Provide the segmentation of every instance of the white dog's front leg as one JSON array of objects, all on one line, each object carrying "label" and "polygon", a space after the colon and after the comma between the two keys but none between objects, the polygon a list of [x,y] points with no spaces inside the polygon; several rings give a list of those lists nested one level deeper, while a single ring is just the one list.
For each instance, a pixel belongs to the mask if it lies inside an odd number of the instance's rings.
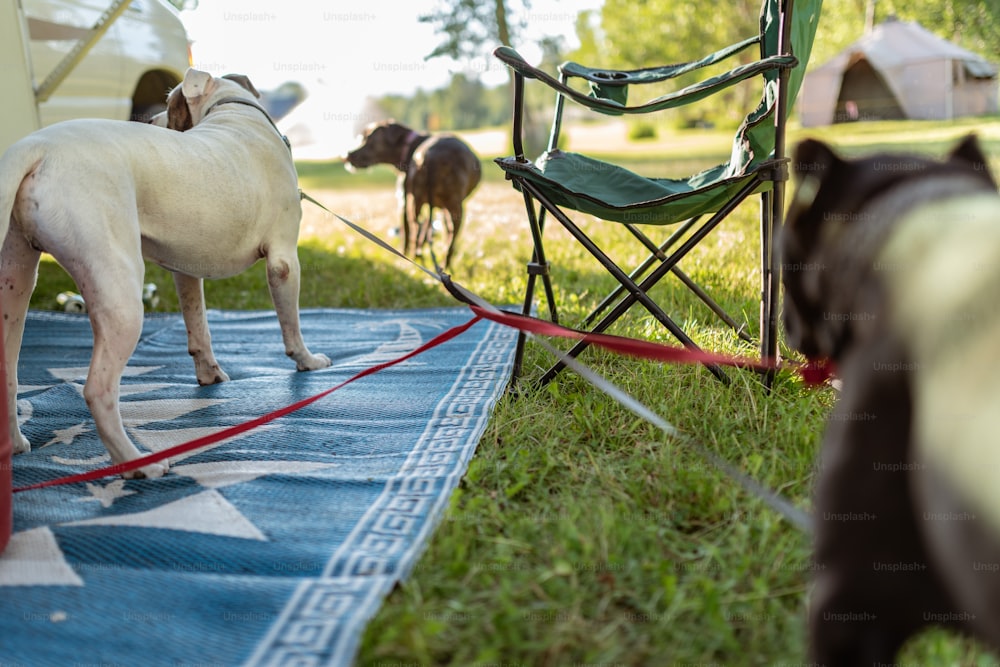
[{"label": "white dog's front leg", "polygon": [[273,253],[266,257],[268,284],[281,329],[287,356],[295,361],[297,369],[301,371],[315,370],[331,366],[331,360],[324,354],[312,354],[305,345],[301,332],[298,308],[300,267],[296,253],[292,253],[283,257]]},{"label": "white dog's front leg", "polygon": [[196,377],[200,385],[208,385],[228,381],[229,377],[221,368],[214,356],[211,344],[211,338],[206,315],[202,279],[175,272],[173,276],[188,335],[188,351],[194,361]]}]

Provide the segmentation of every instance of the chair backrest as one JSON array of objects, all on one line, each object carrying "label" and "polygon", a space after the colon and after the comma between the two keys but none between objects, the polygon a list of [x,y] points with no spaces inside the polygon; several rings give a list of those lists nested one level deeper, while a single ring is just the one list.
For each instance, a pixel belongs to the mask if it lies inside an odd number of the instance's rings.
[{"label": "chair backrest", "polygon": [[[759,17],[759,34],[697,60],[669,66],[621,71],[612,71],[585,67],[573,62],[564,63],[560,68],[561,83],[565,84],[568,78],[579,77],[588,81],[592,109],[608,114],[641,113],[682,106],[707,97],[736,82],[759,75],[763,76],[764,85],[759,105],[745,117],[736,134],[726,177],[744,173],[749,167],[774,155],[778,126],[783,127],[800,89],[812,48],[821,12],[822,0],[763,0]],[[753,45],[759,44],[760,58],[755,62],[734,68],[725,74],[707,79],[674,94],[661,97],[633,107],[627,107],[629,85],[658,82],[720,62]],[[781,117],[776,120],[775,115],[780,105],[782,109]],[[773,63],[784,63],[783,67],[775,67]]]},{"label": "chair backrest", "polygon": [[[798,63],[792,68],[766,72],[764,76],[765,84],[760,103],[743,121],[735,138],[728,169],[731,174],[743,173],[750,166],[776,155],[783,156],[783,133],[777,130],[783,128],[799,92],[811,52],[821,12],[822,0],[764,0],[760,14],[761,58],[777,54],[794,56]],[[781,76],[785,78],[783,86],[779,85]]]},{"label": "chair backrest", "polygon": [[[555,204],[582,211],[607,220],[667,225],[701,213],[718,211],[753,178],[761,192],[784,180],[787,172],[784,138],[789,111],[799,91],[817,28],[822,0],[794,0],[779,0],[763,0],[758,35],[697,60],[667,67],[620,71],[591,69],[569,63],[560,68],[560,80],[524,61],[512,48],[500,47],[493,53],[515,71],[514,158],[496,160],[503,170],[535,183]],[[557,150],[564,98],[568,98],[592,110],[615,114],[640,114],[694,103],[739,82],[759,76],[764,85],[759,104],[744,119],[734,137],[729,161],[685,178],[649,178],[581,155]],[[533,162],[524,158],[520,126],[524,79],[538,79],[558,92],[549,150]],[[672,93],[635,105],[627,105],[627,86],[670,78],[731,56],[757,43],[761,57]],[[567,84],[569,76],[580,76],[595,84],[588,93]]]}]

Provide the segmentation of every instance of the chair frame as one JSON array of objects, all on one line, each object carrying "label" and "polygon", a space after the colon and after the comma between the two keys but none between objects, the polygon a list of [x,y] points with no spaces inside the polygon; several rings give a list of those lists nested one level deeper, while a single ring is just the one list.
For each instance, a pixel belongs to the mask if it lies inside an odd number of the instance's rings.
[{"label": "chair frame", "polygon": [[[678,278],[744,341],[752,342],[752,338],[731,316],[680,269],[678,263],[731,213],[757,191],[760,195],[760,355],[763,360],[778,360],[778,308],[781,266],[774,244],[782,224],[789,158],[786,153],[789,71],[798,64],[791,50],[792,0],[780,0],[778,54],[787,58],[770,66],[767,71],[777,71],[777,91],[773,116],[775,132],[773,154],[744,175],[753,177],[705,221],[702,214],[681,222],[663,243],[657,244],[633,223],[621,223],[650,253],[647,259],[629,273],[621,268],[533,182],[518,175],[518,165],[530,165],[523,148],[524,91],[525,73],[514,70],[513,162],[504,166],[507,177],[523,195],[533,243],[532,257],[527,266],[527,282],[522,313],[528,316],[532,312],[537,279],[541,278],[551,321],[558,322],[554,290],[544,248],[543,237],[546,215],[551,214],[620,284],[582,322],[594,332],[603,332],[637,302],[687,348],[699,349],[690,338],[647,293],[668,272]],[[557,150],[561,130],[565,94],[559,91],[547,150]],[[512,384],[521,376],[526,336],[522,331],[517,338]],[[552,380],[566,365],[560,361],[547,370],[537,382],[541,386]],[[730,379],[717,365],[705,364],[709,371],[724,383]],[[590,344],[581,340],[566,353],[575,358]],[[559,83],[567,88],[570,76],[560,67]],[[765,371],[762,378],[765,386],[770,387],[775,372]],[[615,79],[615,73],[609,72],[609,80]]]}]

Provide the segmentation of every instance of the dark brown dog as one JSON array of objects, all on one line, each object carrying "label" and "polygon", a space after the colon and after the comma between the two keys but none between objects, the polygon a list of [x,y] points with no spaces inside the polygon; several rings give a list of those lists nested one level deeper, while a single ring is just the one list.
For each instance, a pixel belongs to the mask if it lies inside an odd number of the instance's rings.
[{"label": "dark brown dog", "polygon": [[925,626],[940,625],[971,633],[1000,650],[1000,422],[1000,308],[996,303],[1000,282],[1000,197],[975,138],[968,138],[944,161],[892,154],[845,161],[819,141],[806,141],[797,148],[795,170],[799,181],[782,239],[785,294],[784,315],[789,344],[812,358],[834,359],[843,388],[825,433],[816,493],[815,583],[809,616],[811,661],[829,666],[891,664],[904,641]]},{"label": "dark brown dog", "polygon": [[[481,175],[480,161],[473,151],[462,141],[453,135],[437,135],[421,134],[393,121],[371,124],[363,135],[361,145],[347,154],[344,159],[350,167],[366,168],[376,164],[391,164],[400,171],[399,188],[404,198],[402,209],[402,229],[405,253],[410,256],[418,256],[424,245],[430,243],[431,224],[435,207],[447,212],[446,230],[447,252],[443,268],[450,266],[463,218],[463,202],[479,183]],[[426,220],[421,220],[420,216],[425,205],[429,208]]]}]

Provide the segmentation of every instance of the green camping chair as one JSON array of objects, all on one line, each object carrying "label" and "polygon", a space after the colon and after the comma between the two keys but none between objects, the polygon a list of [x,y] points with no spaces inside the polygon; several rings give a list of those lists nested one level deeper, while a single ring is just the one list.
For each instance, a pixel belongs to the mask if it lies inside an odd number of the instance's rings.
[{"label": "green camping chair", "polygon": [[[637,302],[688,348],[698,347],[649,295],[649,290],[668,272],[677,277],[745,340],[753,341],[747,331],[679,268],[678,262],[750,195],[760,194],[761,272],[760,355],[771,360],[777,356],[777,306],[781,267],[772,243],[782,222],[784,185],[788,175],[785,139],[786,118],[801,84],[819,18],[822,0],[798,0],[793,13],[793,0],[763,0],[759,34],[692,62],[620,72],[567,62],[560,66],[558,79],[529,64],[510,47],[498,47],[493,54],[514,71],[513,156],[495,160],[523,196],[534,245],[523,309],[525,315],[532,311],[536,281],[541,277],[551,319],[557,321],[554,293],[543,244],[544,219],[548,212],[614,276],[620,285],[584,321],[582,327],[597,332],[604,331]],[[738,83],[755,77],[761,81],[762,92],[759,105],[748,114],[735,134],[730,161],[684,179],[647,178],[622,167],[558,148],[565,100],[570,100],[596,112],[614,115],[651,113],[695,103]],[[525,158],[522,136],[525,79],[540,81],[557,91],[555,114],[547,149],[535,162]],[[620,224],[651,253],[648,259],[628,272],[614,262],[566,214],[569,209]],[[634,106],[627,105],[630,86],[662,82],[726,60],[755,46],[759,49],[759,58],[677,91]],[[656,244],[643,230],[654,226],[676,225],[665,241]],[[515,359],[515,378],[520,374],[525,340],[521,333]],[[539,379],[544,385],[564,367],[560,361]],[[585,79],[589,94],[568,85],[571,78]],[[588,344],[581,341],[567,353],[575,358]],[[727,379],[719,367],[707,366],[719,379]]]}]

